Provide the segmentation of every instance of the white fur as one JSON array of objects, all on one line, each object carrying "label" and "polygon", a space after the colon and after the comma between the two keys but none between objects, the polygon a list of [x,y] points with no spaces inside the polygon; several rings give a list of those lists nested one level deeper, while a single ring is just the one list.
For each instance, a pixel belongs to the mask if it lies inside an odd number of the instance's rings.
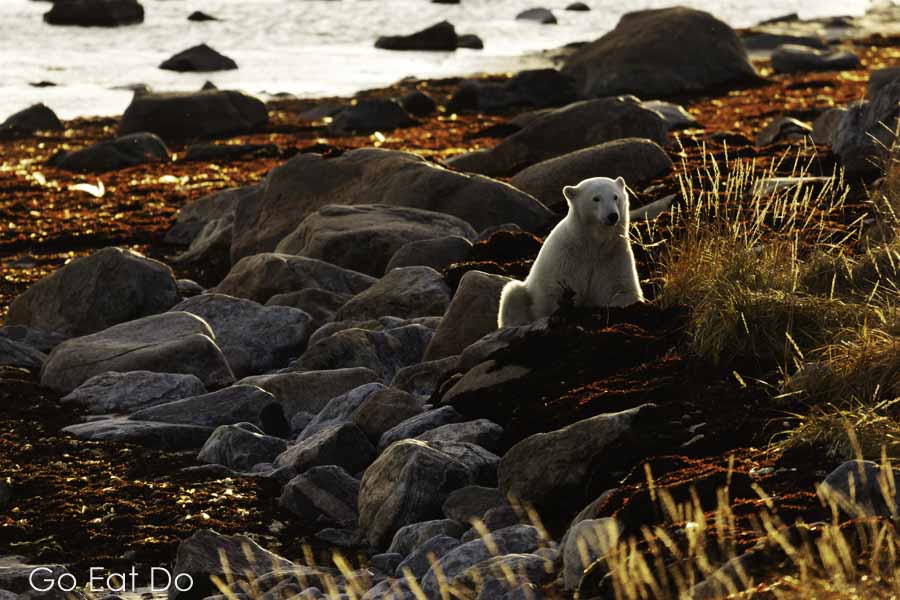
[{"label": "white fur", "polygon": [[[510,281],[501,292],[498,319],[499,327],[522,325],[552,314],[556,309],[565,285],[575,291],[575,305],[590,307],[625,306],[644,300],[629,239],[629,200],[624,180],[598,177],[584,180],[577,185],[562,188],[569,206],[568,215],[559,222],[547,237],[525,281]],[[612,214],[616,220],[614,224],[609,223]]]}]

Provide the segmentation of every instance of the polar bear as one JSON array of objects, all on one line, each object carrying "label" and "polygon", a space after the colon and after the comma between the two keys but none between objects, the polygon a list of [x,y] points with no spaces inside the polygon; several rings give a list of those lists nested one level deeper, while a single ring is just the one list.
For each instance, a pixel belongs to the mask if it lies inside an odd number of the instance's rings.
[{"label": "polar bear", "polygon": [[506,284],[501,292],[498,316],[498,327],[522,325],[552,314],[556,309],[563,291],[567,287],[573,290],[575,305],[591,307],[625,306],[644,300],[629,239],[629,199],[624,180],[620,177],[614,180],[606,177],[585,179],[575,186],[565,186],[562,191],[569,207],[567,216],[559,222],[547,237],[525,281],[512,281]]}]

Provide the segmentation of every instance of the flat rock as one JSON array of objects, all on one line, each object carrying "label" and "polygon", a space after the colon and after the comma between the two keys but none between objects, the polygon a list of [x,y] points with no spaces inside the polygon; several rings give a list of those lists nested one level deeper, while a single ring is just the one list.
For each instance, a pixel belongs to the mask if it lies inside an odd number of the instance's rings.
[{"label": "flat rock", "polygon": [[811,47],[792,44],[785,44],[776,48],[771,55],[772,67],[776,73],[790,73],[814,71],[839,70],[849,70],[861,68],[859,57],[850,52],[821,50]]},{"label": "flat rock", "polygon": [[394,268],[365,291],[353,297],[336,312],[335,320],[361,320],[374,319],[385,316],[392,316],[404,319],[428,316],[442,316],[450,303],[450,290],[440,273],[428,266]]},{"label": "flat rock", "polygon": [[249,471],[254,465],[272,461],[287,448],[286,441],[278,437],[265,435],[258,431],[254,431],[245,424],[234,424],[232,425],[222,425],[216,428],[204,444],[197,456],[197,460],[203,463],[222,465],[238,471]]},{"label": "flat rock", "polygon": [[205,44],[199,44],[176,54],[159,64],[159,69],[181,72],[207,72],[238,69],[237,65],[234,60],[222,54]]},{"label": "flat rock", "polygon": [[75,259],[34,284],[12,302],[6,320],[6,325],[25,325],[68,336],[90,334],[116,324],[166,311],[179,301],[173,273],[168,266],[126,249],[109,247],[98,251],[86,257]]},{"label": "flat rock", "polygon": [[64,403],[77,404],[93,414],[127,413],[206,393],[204,385],[195,375],[186,374],[161,373],[146,371],[132,371],[123,373],[115,372],[108,372],[93,376],[60,400]]},{"label": "flat rock", "polygon": [[93,441],[108,441],[122,443],[130,443],[157,449],[172,451],[201,448],[213,431],[213,428],[194,425],[143,421],[134,421],[119,417],[76,424],[63,428],[61,432],[73,435],[81,439]]},{"label": "flat rock", "polygon": [[123,323],[93,334],[68,340],[55,348],[44,364],[41,375],[42,385],[64,392],[71,391],[92,377],[110,371],[125,372],[142,370],[164,373],[192,374],[198,377],[206,387],[220,387],[233,383],[234,377],[223,354],[214,341],[214,333],[204,321],[189,313],[170,312]]},{"label": "flat rock", "polygon": [[169,152],[164,142],[157,136],[151,133],[143,132],[125,135],[112,140],[104,141],[82,149],[62,153],[53,157],[48,164],[59,169],[77,172],[103,172],[121,169],[147,163],[164,163],[170,161]]},{"label": "flat rock", "polygon": [[279,506],[291,513],[302,522],[311,523],[323,521],[342,526],[355,524],[358,517],[357,507],[360,482],[338,466],[322,466],[312,468],[292,479],[283,488],[278,501]]},{"label": "flat rock", "polygon": [[135,0],[58,0],[53,3],[51,10],[43,15],[43,20],[47,23],[53,25],[66,25],[111,27],[143,23],[144,17],[144,10],[142,5]]}]

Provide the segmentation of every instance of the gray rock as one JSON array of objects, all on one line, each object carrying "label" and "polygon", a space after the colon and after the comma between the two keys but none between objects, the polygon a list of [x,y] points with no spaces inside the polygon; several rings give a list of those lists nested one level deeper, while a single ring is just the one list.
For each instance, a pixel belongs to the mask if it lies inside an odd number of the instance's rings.
[{"label": "gray rock", "polygon": [[16,325],[0,326],[0,339],[4,339],[24,345],[45,354],[49,353],[58,345],[69,338],[63,335],[28,326]]},{"label": "gray rock", "polygon": [[195,201],[181,207],[178,212],[175,223],[165,236],[165,242],[170,244],[189,245],[210,222],[219,220],[230,215],[233,217],[237,203],[242,197],[260,193],[258,184],[222,190],[206,195]]},{"label": "gray rock", "polygon": [[442,21],[420,31],[407,35],[379,36],[374,44],[376,48],[388,50],[448,51],[456,50],[457,46],[457,35],[454,26],[447,21]]},{"label": "gray rock", "polygon": [[108,372],[92,377],[60,400],[64,403],[72,403],[86,408],[90,414],[128,413],[193,396],[203,395],[206,391],[204,385],[195,375],[187,374],[157,373],[148,371],[133,371],[125,373]]},{"label": "gray rock", "polygon": [[329,135],[336,136],[367,135],[377,131],[386,132],[416,124],[416,122],[396,100],[380,98],[358,100],[355,104],[345,107],[336,113],[327,128]]},{"label": "gray rock", "polygon": [[647,139],[628,138],[611,141],[574,151],[533,165],[516,174],[510,181],[514,186],[534,196],[547,206],[564,213],[567,205],[562,193],[563,187],[590,177],[602,176],[612,178],[623,177],[631,187],[638,189],[651,180],[668,173],[672,168],[672,161],[664,150],[656,143]]},{"label": "gray rock", "polygon": [[[827,501],[831,502],[853,518],[877,516],[887,518],[895,517],[897,507],[900,506],[900,493],[892,482],[900,478],[900,470],[894,469],[892,473],[885,472],[883,468],[873,461],[846,461],[829,474],[821,485],[820,493]],[[893,490],[893,497],[889,496]]]},{"label": "gray rock", "polygon": [[[452,579],[450,585],[455,589],[477,590],[479,599],[494,598],[507,598],[510,590],[517,585],[532,584],[539,587],[551,581],[556,577],[553,562],[535,554],[520,553],[496,556],[473,565]],[[486,593],[491,586],[493,594],[503,594],[499,596]]]},{"label": "gray rock", "polygon": [[430,398],[437,388],[439,384],[447,375],[455,370],[459,363],[459,356],[450,356],[442,359],[429,361],[411,365],[398,371],[391,383],[391,387],[402,390],[421,398]]},{"label": "gray rock", "polygon": [[280,467],[291,465],[299,474],[313,467],[334,465],[339,466],[351,473],[358,473],[367,467],[375,457],[375,450],[358,427],[352,424],[340,424],[322,430],[310,437],[306,438],[291,446],[275,459],[274,464]]},{"label": "gray rock", "polygon": [[796,141],[812,134],[813,128],[808,124],[793,118],[783,116],[774,119],[761,130],[756,139],[756,145],[760,147],[783,141]]},{"label": "gray rock", "polygon": [[394,536],[388,551],[392,553],[397,553],[405,557],[426,541],[436,536],[442,535],[457,538],[464,532],[464,526],[460,523],[447,519],[436,519],[407,525],[400,528]]},{"label": "gray rock", "polygon": [[395,442],[403,440],[416,438],[426,432],[447,424],[462,421],[462,416],[453,407],[442,407],[407,419],[385,432],[381,437],[378,444],[378,452],[382,451]]},{"label": "gray rock", "polygon": [[616,545],[623,533],[622,528],[614,518],[603,518],[583,520],[573,525],[567,533],[566,543],[563,549],[563,564],[564,584],[566,589],[571,591],[577,588],[584,572],[594,561],[604,556]]},{"label": "gray rock", "polygon": [[729,84],[757,80],[757,75],[738,36],[729,26],[708,13],[682,7],[639,11],[625,14],[614,29],[597,40],[578,50],[564,61],[563,72],[576,78],[579,93],[584,97],[612,96],[627,93],[656,98],[705,91]]},{"label": "gray rock", "polygon": [[417,89],[406,94],[398,100],[400,104],[407,113],[416,117],[422,117],[429,116],[438,110],[437,102],[429,94]]},{"label": "gray rock", "polygon": [[511,278],[473,270],[464,274],[443,319],[425,353],[424,360],[430,361],[460,354],[468,346],[487,334],[496,330],[500,293],[503,287]]},{"label": "gray rock", "polygon": [[249,471],[254,465],[264,462],[270,462],[287,448],[287,443],[281,438],[265,435],[248,429],[239,425],[223,425],[216,428],[202,447],[197,457],[200,462],[223,465],[239,471]]},{"label": "gray rock", "polygon": [[880,89],[891,83],[900,77],[900,67],[888,67],[871,71],[869,75],[869,81],[867,89],[867,97],[870,98],[874,97]]},{"label": "gray rock", "polygon": [[557,24],[557,20],[551,11],[545,8],[535,8],[531,9],[528,9],[517,14],[516,19],[519,20],[523,20],[534,21],[541,24]]},{"label": "gray rock", "polygon": [[499,487],[506,495],[523,502],[529,502],[538,507],[558,499],[560,495],[580,490],[594,461],[599,460],[607,449],[623,436],[631,432],[639,419],[645,418],[654,412],[655,406],[650,403],[635,408],[615,413],[597,415],[552,432],[535,434],[514,445],[504,456],[499,467]]},{"label": "gray rock", "polygon": [[329,158],[313,153],[300,154],[271,171],[263,183],[263,193],[258,201],[240,201],[236,214],[232,258],[234,262],[243,257],[262,252],[269,252],[310,214],[328,204],[354,205],[359,204],[382,204],[415,208],[451,214],[467,222],[477,230],[500,223],[514,222],[531,231],[539,229],[551,218],[550,212],[538,202],[508,185],[481,177],[467,176],[438,167],[415,155],[389,150],[363,148],[349,151],[339,156]]},{"label": "gray rock", "polygon": [[13,593],[13,599],[15,599],[15,594],[33,591],[29,579],[33,571],[38,568],[48,569],[37,572],[36,581],[40,575],[40,587],[46,587],[48,580],[54,581],[58,580],[59,576],[69,572],[65,566],[58,564],[27,564],[21,556],[0,556],[0,589]]},{"label": "gray rock", "polygon": [[668,124],[659,113],[646,109],[635,97],[611,97],[573,103],[565,107],[541,113],[517,132],[502,140],[496,147],[472,158],[460,158],[447,161],[454,168],[494,176],[506,176],[515,174],[532,165],[579,150],[622,138],[644,138],[663,145],[667,139]]},{"label": "gray rock", "polygon": [[389,259],[407,242],[428,240],[442,236],[460,236],[464,238],[474,238],[477,234],[468,223],[451,215],[425,210],[404,207],[373,204],[349,206],[327,205],[307,216],[296,229],[281,240],[274,250],[279,253],[305,256],[318,259],[376,277],[384,275]]},{"label": "gray rock", "polygon": [[353,297],[336,312],[335,319],[340,320],[360,320],[373,319],[384,316],[393,316],[405,319],[426,316],[443,315],[449,305],[451,293],[441,274],[430,267],[420,266],[393,269],[368,289]]},{"label": "gray rock", "polygon": [[211,291],[264,303],[277,294],[313,288],[344,294],[357,294],[372,285],[376,280],[366,275],[338,267],[319,260],[294,256],[265,253],[244,258],[237,262],[222,282]]},{"label": "gray rock", "polygon": [[847,109],[839,107],[835,107],[827,110],[817,117],[813,123],[812,128],[812,140],[817,144],[831,145],[835,133],[841,121],[847,113]]},{"label": "gray rock", "polygon": [[852,104],[838,125],[832,139],[833,151],[840,159],[848,174],[881,174],[880,162],[885,156],[884,147],[891,148],[895,141],[895,133],[900,113],[900,78],[881,87],[868,101]]},{"label": "gray rock", "polygon": [[299,356],[305,348],[310,332],[310,316],[295,308],[263,306],[253,301],[220,294],[211,293],[202,295],[183,301],[172,309],[197,315],[208,323],[215,334],[217,342],[236,376],[259,373],[286,364],[291,357]]},{"label": "gray rock", "polygon": [[822,50],[806,46],[791,44],[786,44],[778,47],[774,50],[771,56],[772,67],[776,73],[791,73],[811,71],[840,70],[850,70],[860,68],[860,58],[851,52]]},{"label": "gray rock", "polygon": [[398,553],[392,553],[389,552],[385,553],[377,554],[371,557],[371,563],[374,568],[384,573],[394,573],[399,565],[403,560],[404,556]]},{"label": "gray rock", "polygon": [[443,396],[441,405],[452,405],[458,402],[481,395],[489,398],[495,389],[521,381],[528,377],[533,371],[529,368],[514,364],[499,365],[495,360],[488,360],[468,370]]},{"label": "gray rock", "polygon": [[39,370],[48,356],[32,347],[5,337],[0,337],[0,366],[9,366],[33,370]]},{"label": "gray rock", "polygon": [[439,516],[441,506],[447,495],[454,490],[469,484],[472,476],[467,467],[449,455],[423,442],[406,440],[390,445],[364,473],[361,483],[359,501],[360,527],[365,533],[370,545],[380,548],[386,546],[401,527]]},{"label": "gray rock", "polygon": [[126,372],[144,370],[154,372],[192,374],[198,377],[206,387],[217,388],[234,382],[234,377],[223,354],[214,341],[215,336],[209,326],[196,316],[180,312],[170,312],[120,324],[93,334],[68,340],[55,348],[44,364],[41,375],[41,384],[58,391],[71,391],[92,377],[109,371]]},{"label": "gray rock", "polygon": [[68,336],[83,335],[96,332],[115,324],[166,311],[179,301],[174,276],[168,266],[126,249],[109,247],[98,251],[89,256],[76,259],[34,284],[12,302],[6,320],[6,325],[25,325]]},{"label": "gray rock", "polygon": [[242,379],[239,383],[257,386],[273,394],[282,407],[287,419],[291,420],[297,413],[302,412],[317,414],[324,408],[331,399],[360,386],[377,381],[378,377],[372,370],[361,367],[347,368],[321,371],[287,372],[255,376]]},{"label": "gray rock", "polygon": [[95,441],[109,441],[123,443],[130,443],[157,449],[172,451],[201,448],[214,430],[210,427],[194,425],[131,420],[118,417],[109,419],[98,420],[75,424],[63,428],[62,432],[73,435],[81,439]]},{"label": "gray rock", "polygon": [[269,434],[283,435],[287,433],[288,425],[280,405],[276,401],[274,396],[258,387],[247,385],[234,385],[220,390],[143,409],[132,414],[129,418],[138,421],[151,421],[199,425],[207,427],[216,427],[244,422],[251,423]]},{"label": "gray rock", "polygon": [[361,600],[415,600],[418,598],[411,588],[407,580],[402,579],[386,579],[380,582],[365,593]]},{"label": "gray rock", "polygon": [[31,135],[39,131],[60,131],[65,128],[55,113],[48,107],[42,103],[37,103],[11,115],[0,124],[0,134]]},{"label": "gray rock", "polygon": [[301,411],[294,414],[290,420],[290,428],[291,436],[295,438],[315,419],[316,415],[306,412]]},{"label": "gray rock", "polygon": [[414,549],[398,566],[395,572],[395,576],[402,577],[412,576],[419,580],[426,574],[433,564],[461,544],[458,539],[444,535],[438,535],[425,541]]},{"label": "gray rock", "polygon": [[349,329],[362,329],[368,331],[387,331],[413,325],[419,325],[431,330],[436,330],[442,317],[437,316],[429,317],[418,317],[410,319],[403,319],[392,316],[383,316],[375,319],[361,320],[344,320],[327,323],[314,332],[309,341],[310,345],[317,343],[334,334]]},{"label": "gray rock", "polygon": [[310,288],[294,292],[288,292],[274,295],[266,302],[266,306],[287,306],[302,310],[310,316],[310,330],[315,331],[325,324],[333,320],[337,310],[353,296],[351,295],[314,288]]},{"label": "gray rock", "polygon": [[415,266],[427,266],[440,271],[454,263],[464,261],[473,244],[464,237],[451,235],[446,236],[407,242],[396,251],[391,257],[385,268],[385,272],[389,272],[395,268]]},{"label": "gray rock", "polygon": [[496,488],[491,488],[480,486],[467,486],[451,493],[443,504],[442,511],[447,518],[463,523],[469,523],[476,519],[481,520],[488,511],[498,507],[507,505],[506,497]]},{"label": "gray rock", "polygon": [[230,265],[230,251],[233,229],[234,215],[230,214],[208,222],[193,240],[187,250],[174,257],[173,262],[179,264],[208,263],[225,266]]},{"label": "gray rock", "polygon": [[384,331],[368,331],[361,329],[350,329],[341,331],[311,345],[299,360],[291,365],[291,369],[308,370],[325,370],[359,366],[371,369],[383,381],[392,379],[398,370],[411,364],[419,362],[433,334],[432,330],[420,325],[410,325]]},{"label": "gray rock", "polygon": [[183,298],[189,298],[204,293],[205,289],[198,283],[190,279],[186,279],[177,279],[176,284],[179,295]]},{"label": "gray rock", "polygon": [[55,2],[51,7],[50,11],[44,14],[43,19],[46,23],[53,25],[65,25],[111,27],[142,23],[144,19],[144,8],[137,0],[69,0],[64,2]]},{"label": "gray rock", "polygon": [[367,436],[373,443],[377,443],[385,432],[402,422],[423,412],[421,400],[405,391],[393,388],[388,388],[376,392],[365,399],[351,415],[352,420]]},{"label": "gray rock", "polygon": [[561,73],[554,68],[523,70],[506,81],[498,82],[485,80],[481,78],[466,80],[462,82],[446,106],[447,112],[463,112],[467,111],[488,112],[504,111],[512,107],[532,106],[541,107],[556,107],[565,105],[577,100],[574,80],[569,76]]},{"label": "gray rock", "polygon": [[657,112],[664,118],[668,125],[670,130],[677,130],[697,126],[698,123],[692,114],[687,111],[683,106],[669,102],[658,100],[646,100],[641,103],[644,108]]},{"label": "gray rock", "polygon": [[363,403],[373,395],[387,389],[383,384],[375,382],[365,384],[344,393],[331,399],[327,403],[297,438],[297,442],[312,436],[329,427],[354,422],[353,416]]},{"label": "gray rock", "polygon": [[103,172],[121,169],[147,163],[169,162],[169,152],[164,142],[153,133],[141,132],[122,136],[112,140],[103,141],[88,147],[58,154],[49,161],[50,165],[62,170],[78,172]]},{"label": "gray rock", "polygon": [[119,135],[143,131],[155,133],[165,140],[176,140],[214,137],[256,131],[268,122],[268,114],[265,106],[260,100],[237,91],[223,90],[208,90],[199,92],[177,93],[156,93],[136,94],[120,120],[118,131]]},{"label": "gray rock", "polygon": [[207,72],[238,69],[234,60],[222,54],[205,44],[199,44],[176,54],[159,64],[159,69],[181,72]]},{"label": "gray rock", "polygon": [[294,478],[283,488],[278,501],[280,507],[290,512],[302,521],[311,524],[323,519],[327,522],[339,525],[353,525],[358,518],[357,508],[359,489],[359,482],[338,466],[323,466],[312,468]]},{"label": "gray rock", "polygon": [[770,30],[754,28],[754,29],[744,31],[741,36],[741,40],[745,48],[750,52],[770,52],[780,46],[787,44],[806,46],[821,49],[825,48],[826,44],[823,38],[815,35],[795,35],[788,33],[782,33],[777,30]]},{"label": "gray rock", "polygon": [[429,430],[415,438],[427,442],[463,442],[475,444],[493,452],[497,450],[503,434],[503,428],[487,419],[480,419],[472,421],[448,424]]},{"label": "gray rock", "polygon": [[466,442],[444,441],[426,442],[431,446],[451,456],[465,466],[471,474],[472,483],[484,486],[497,486],[497,472],[500,461],[500,457],[479,446]]},{"label": "gray rock", "polygon": [[513,345],[527,336],[537,334],[548,329],[548,319],[544,318],[529,324],[515,327],[508,327],[491,332],[466,348],[460,356],[459,370],[465,372],[482,363],[498,352]]}]

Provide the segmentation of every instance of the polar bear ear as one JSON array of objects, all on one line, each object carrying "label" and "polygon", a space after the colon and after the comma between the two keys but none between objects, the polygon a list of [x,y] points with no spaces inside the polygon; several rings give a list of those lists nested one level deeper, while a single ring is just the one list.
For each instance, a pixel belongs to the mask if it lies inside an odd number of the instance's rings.
[{"label": "polar bear ear", "polygon": [[626,186],[625,179],[624,181],[623,177],[619,176],[615,181],[615,182],[620,188],[624,190]]},{"label": "polar bear ear", "polygon": [[575,200],[577,192],[577,188],[573,186],[565,186],[562,191],[564,196],[568,202],[572,202]]}]

